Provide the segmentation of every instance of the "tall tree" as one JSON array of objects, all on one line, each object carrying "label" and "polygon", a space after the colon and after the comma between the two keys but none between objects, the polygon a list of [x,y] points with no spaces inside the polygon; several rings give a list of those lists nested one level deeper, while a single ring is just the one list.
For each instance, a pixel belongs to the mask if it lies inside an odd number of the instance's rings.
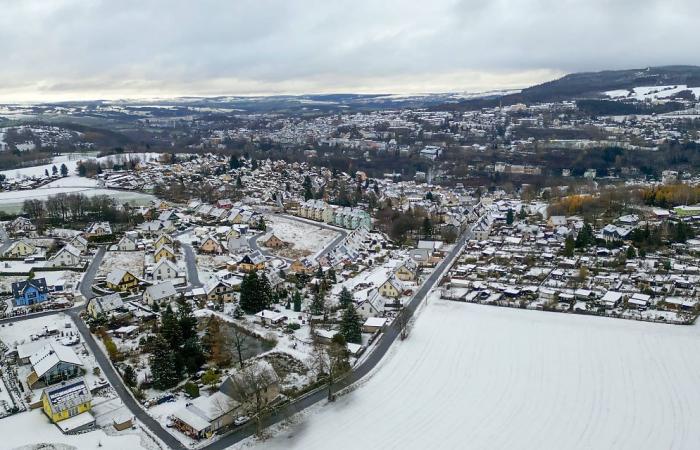
[{"label": "tall tree", "polygon": [[349,290],[344,285],[339,295],[339,303],[340,307],[344,309],[351,305],[353,301],[353,297]]},{"label": "tall tree", "polygon": [[65,164],[61,164],[60,171],[62,177],[67,177],[69,173],[69,171],[66,165]]},{"label": "tall tree", "polygon": [[362,343],[362,325],[358,314],[353,304],[350,304],[345,310],[341,320],[339,333],[343,336],[346,342],[360,344]]},{"label": "tall tree", "polygon": [[174,353],[166,340],[160,336],[156,336],[153,348],[153,352],[150,358],[150,365],[153,384],[156,389],[163,390],[174,387],[179,382],[180,378],[176,365],[175,357]]}]

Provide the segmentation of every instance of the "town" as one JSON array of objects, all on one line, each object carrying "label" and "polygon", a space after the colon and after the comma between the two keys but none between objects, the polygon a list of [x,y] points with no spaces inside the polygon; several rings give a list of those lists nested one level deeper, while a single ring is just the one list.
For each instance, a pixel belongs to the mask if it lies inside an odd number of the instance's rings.
[{"label": "town", "polygon": [[699,313],[700,183],[696,159],[700,136],[698,89],[679,84],[606,91],[604,100],[514,103],[463,110],[446,100],[386,99],[387,104],[374,107],[305,101],[300,112],[244,111],[222,104],[217,115],[193,106],[155,107],[103,103],[69,108],[6,105],[7,116],[117,114],[152,142],[120,146],[86,126],[5,124],[0,131],[0,161],[12,167],[0,173],[0,349],[0,422],[35,428],[45,440],[145,448],[225,448],[247,439],[264,439],[273,427],[313,404],[336,401],[379,364],[395,342],[410,339],[416,312],[429,302],[470,303],[484,307],[530,310],[545,317],[555,313],[604,320],[647,322],[656,327],[694,325]]}]

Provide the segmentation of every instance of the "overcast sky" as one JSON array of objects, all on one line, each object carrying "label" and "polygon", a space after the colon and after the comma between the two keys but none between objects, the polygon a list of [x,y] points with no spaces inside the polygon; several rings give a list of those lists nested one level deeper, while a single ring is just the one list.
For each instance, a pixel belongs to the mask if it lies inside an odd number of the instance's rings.
[{"label": "overcast sky", "polygon": [[419,1],[363,0],[342,1],[280,0],[198,0],[194,1],[102,0],[0,0],[0,101],[114,98],[190,95],[361,92],[405,93],[485,90],[523,87],[571,72],[671,64],[700,64],[697,29],[700,23],[700,0],[427,0]]}]

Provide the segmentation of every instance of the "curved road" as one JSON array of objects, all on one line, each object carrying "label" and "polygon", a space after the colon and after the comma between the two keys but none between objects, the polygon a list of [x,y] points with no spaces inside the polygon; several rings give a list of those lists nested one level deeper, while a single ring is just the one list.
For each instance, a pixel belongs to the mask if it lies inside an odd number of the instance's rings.
[{"label": "curved road", "polygon": [[[360,364],[354,367],[352,371],[333,385],[333,391],[337,392],[354,384],[375,368],[390,348],[393,343],[400,334],[400,328],[395,320],[380,337],[377,346],[367,358]],[[406,305],[405,310],[410,320],[420,304],[439,281],[444,271],[454,263],[466,243],[473,235],[471,228],[462,234],[451,251],[435,269]],[[327,398],[327,387],[322,387],[307,394],[282,407],[269,416],[265,422],[265,428],[277,423]],[[252,421],[244,426],[225,435],[218,440],[204,447],[207,450],[223,450],[254,434],[255,426]]]}]

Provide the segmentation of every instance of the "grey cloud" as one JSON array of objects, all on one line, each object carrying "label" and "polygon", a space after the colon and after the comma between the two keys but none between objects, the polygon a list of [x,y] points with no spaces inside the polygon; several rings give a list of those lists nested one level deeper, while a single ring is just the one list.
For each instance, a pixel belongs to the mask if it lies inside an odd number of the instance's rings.
[{"label": "grey cloud", "polygon": [[687,0],[539,0],[327,1],[301,0],[171,1],[0,0],[0,97],[84,96],[260,93],[275,92],[375,90],[394,91],[488,89],[538,81],[564,72],[668,64],[700,64],[694,28],[700,14],[700,2]]}]

